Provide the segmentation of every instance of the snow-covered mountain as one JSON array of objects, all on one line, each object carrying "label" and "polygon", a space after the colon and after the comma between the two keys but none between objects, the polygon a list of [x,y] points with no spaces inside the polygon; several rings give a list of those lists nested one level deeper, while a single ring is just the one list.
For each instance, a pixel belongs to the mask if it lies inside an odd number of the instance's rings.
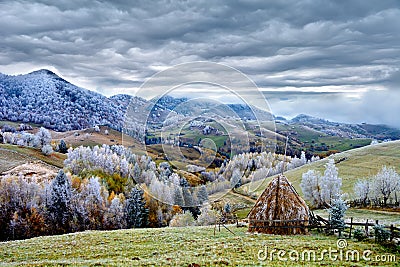
[{"label": "snow-covered mountain", "polygon": [[98,93],[78,87],[61,78],[54,73],[48,70],[43,69],[24,75],[19,75],[15,76],[0,74],[0,120],[21,121],[42,124],[47,128],[53,129],[59,131],[66,131],[76,129],[81,129],[98,125],[107,125],[118,130],[122,128],[125,110],[130,100],[130,96],[124,95],[120,95],[108,98]]}]

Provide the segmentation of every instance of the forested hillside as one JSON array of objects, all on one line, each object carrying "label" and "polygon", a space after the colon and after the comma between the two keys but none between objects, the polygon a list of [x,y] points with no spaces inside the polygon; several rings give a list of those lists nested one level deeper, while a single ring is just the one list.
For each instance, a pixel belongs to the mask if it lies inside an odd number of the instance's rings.
[{"label": "forested hillside", "polygon": [[91,127],[95,125],[107,125],[117,130],[121,130],[126,108],[131,97],[126,95],[121,95],[108,98],[98,93],[78,87],[61,78],[49,70],[40,70],[24,75],[12,76],[0,74],[0,120],[19,121],[40,124],[47,128],[59,131],[64,131],[80,129]]}]

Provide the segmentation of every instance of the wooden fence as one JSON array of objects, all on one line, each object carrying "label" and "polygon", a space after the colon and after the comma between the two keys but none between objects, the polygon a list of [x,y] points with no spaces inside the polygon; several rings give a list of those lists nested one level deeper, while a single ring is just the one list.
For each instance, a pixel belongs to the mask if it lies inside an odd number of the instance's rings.
[{"label": "wooden fence", "polygon": [[[368,220],[360,222],[361,221],[355,221],[352,217],[348,220],[345,221],[345,227],[340,229],[332,227],[329,223],[329,220],[323,218],[317,215],[310,220],[305,221],[303,220],[287,220],[283,221],[279,220],[257,220],[249,219],[245,220],[250,224],[249,228],[269,228],[274,229],[279,228],[283,229],[292,228],[298,228],[302,229],[306,228],[310,229],[316,229],[319,231],[329,232],[335,230],[339,231],[340,235],[346,238],[350,238],[354,237],[354,231],[356,227],[361,228],[364,230],[366,237],[370,237],[375,235],[373,227],[376,225],[379,225],[379,220]],[[400,238],[400,228],[395,226],[392,224],[390,225],[384,225],[383,228],[389,231],[390,235],[390,242],[395,238]],[[264,224],[261,226],[258,224],[260,223]],[[259,223],[255,225],[254,223]]]},{"label": "wooden fence", "polygon": [[[351,238],[353,234],[353,230],[354,230],[356,226],[362,227],[364,230],[366,237],[373,236],[371,233],[372,228],[376,225],[379,225],[379,220],[375,220],[375,221],[367,219],[365,222],[354,222],[352,216],[349,221],[345,221],[346,226],[343,230],[345,237]],[[390,241],[391,241],[395,238],[400,238],[400,228],[396,227],[392,224],[390,225],[383,225],[383,228],[389,231],[390,233]]]},{"label": "wooden fence", "polygon": [[382,208],[400,208],[400,204],[398,200],[391,198],[387,199],[386,204],[383,198],[373,198],[371,199],[365,199],[367,200],[361,199],[356,199],[348,201],[349,206],[357,208],[362,207]]}]

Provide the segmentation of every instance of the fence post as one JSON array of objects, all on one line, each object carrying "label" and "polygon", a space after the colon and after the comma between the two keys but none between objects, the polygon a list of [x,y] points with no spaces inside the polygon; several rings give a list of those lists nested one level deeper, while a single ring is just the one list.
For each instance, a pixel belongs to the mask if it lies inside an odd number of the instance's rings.
[{"label": "fence post", "polygon": [[394,227],[392,223],[390,226],[390,241],[392,241],[394,237]]},{"label": "fence post", "polygon": [[351,217],[350,220],[350,224],[349,237],[351,240],[352,233],[353,219],[353,217]]},{"label": "fence post", "polygon": [[369,236],[368,225],[368,220],[367,218],[365,227],[365,231],[367,238]]}]

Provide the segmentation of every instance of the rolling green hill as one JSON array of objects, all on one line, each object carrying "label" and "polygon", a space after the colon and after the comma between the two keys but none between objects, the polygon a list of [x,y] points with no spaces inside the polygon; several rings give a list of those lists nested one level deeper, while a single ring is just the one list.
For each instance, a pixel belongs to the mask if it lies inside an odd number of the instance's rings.
[{"label": "rolling green hill", "polygon": [[[335,159],[335,162],[341,161],[335,165],[339,168],[339,175],[343,181],[343,185],[342,190],[346,193],[352,194],[353,186],[357,179],[364,178],[374,175],[380,170],[383,165],[392,166],[400,173],[400,141],[394,141],[350,150],[330,156]],[[303,172],[304,173],[311,169],[315,169],[323,173],[325,164],[327,163],[328,159],[324,159],[284,173],[299,193],[301,194],[300,184]],[[243,186],[237,191],[242,192],[255,191],[259,196],[273,177],[270,177],[264,180],[257,181],[249,185],[249,184]]]}]

